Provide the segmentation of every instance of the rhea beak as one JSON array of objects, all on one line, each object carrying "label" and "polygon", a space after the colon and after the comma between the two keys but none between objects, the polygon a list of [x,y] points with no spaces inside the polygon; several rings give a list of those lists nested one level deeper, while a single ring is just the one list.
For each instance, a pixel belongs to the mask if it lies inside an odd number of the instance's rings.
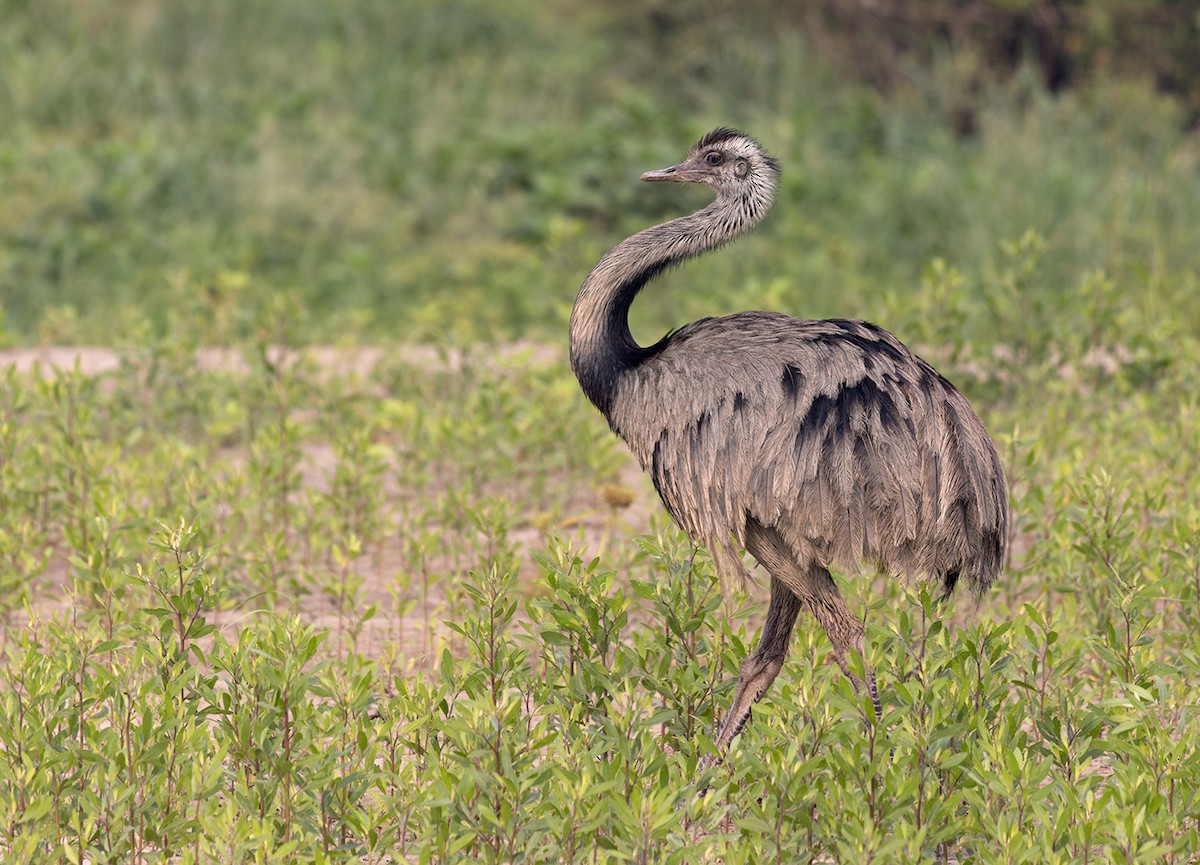
[{"label": "rhea beak", "polygon": [[665,168],[646,172],[642,174],[640,180],[648,182],[694,182],[697,178],[691,176],[690,166],[686,162]]}]

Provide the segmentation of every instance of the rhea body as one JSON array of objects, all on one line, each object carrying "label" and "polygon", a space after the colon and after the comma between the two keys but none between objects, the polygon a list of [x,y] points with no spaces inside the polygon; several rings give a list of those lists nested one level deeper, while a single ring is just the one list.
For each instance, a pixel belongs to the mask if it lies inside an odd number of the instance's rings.
[{"label": "rhea body", "polygon": [[628,313],[636,294],[661,271],[734,239],[759,223],[773,204],[780,167],[753,138],[724,127],[705,135],[679,165],[641,175],[644,181],[704,182],[716,193],[712,204],[695,213],[640,231],[604,254],[579,290],[570,323],[570,358],[582,389],[648,472],[665,506],[678,524],[709,549],[724,575],[743,574],[741,552],[746,550],[770,575],[771,598],[759,646],[743,661],[731,708],[723,720],[716,743],[724,751],[781,669],[798,613],[805,609],[818,620],[831,641],[835,660],[881,711],[873,674],[864,682],[851,675],[847,654],[863,647],[863,624],[847,609],[829,569],[853,573],[871,564],[893,575],[937,579],[948,595],[961,580],[978,594],[994,583],[1004,560],[1008,522],[1007,488],[994,444],[963,394],[884,329],[862,321],[800,319],[777,313],[754,311],[695,321],[648,347],[639,346],[629,330]]}]

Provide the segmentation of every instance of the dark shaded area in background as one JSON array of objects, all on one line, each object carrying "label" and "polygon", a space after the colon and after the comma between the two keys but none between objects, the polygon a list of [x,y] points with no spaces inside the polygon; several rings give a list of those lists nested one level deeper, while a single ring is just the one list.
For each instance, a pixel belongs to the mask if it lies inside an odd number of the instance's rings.
[{"label": "dark shaded area in background", "polygon": [[951,119],[960,133],[976,131],[972,100],[984,86],[1015,75],[1027,62],[1036,68],[1041,84],[1051,93],[1108,76],[1149,77],[1160,92],[1178,97],[1187,109],[1187,124],[1193,128],[1200,120],[1200,3],[1195,0],[874,0],[806,0],[800,3],[759,0],[735,4],[698,0],[688,3],[655,3],[649,17],[660,47],[669,47],[672,34],[682,29],[709,28],[736,7],[738,17],[754,20],[765,30],[793,27],[839,71],[885,94],[906,87],[948,55],[965,57],[961,104]]}]

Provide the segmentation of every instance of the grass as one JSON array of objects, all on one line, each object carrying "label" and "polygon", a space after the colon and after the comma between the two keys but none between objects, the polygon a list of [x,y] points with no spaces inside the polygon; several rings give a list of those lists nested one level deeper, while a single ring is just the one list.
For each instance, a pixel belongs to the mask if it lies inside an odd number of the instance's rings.
[{"label": "grass", "polygon": [[[1052,99],[1019,77],[980,96],[977,137],[950,136],[942,115],[961,95],[951,73],[936,71],[886,102],[824,73],[795,32],[724,20],[703,2],[686,22],[562,4],[407,3],[231,4],[8,3],[0,4],[0,48],[8,63],[0,98],[0,293],[6,344],[95,343],[120,347],[106,366],[4,367],[0,393],[0,858],[12,862],[1200,862],[1200,498],[1197,148],[1176,107],[1138,81],[1109,81]],[[832,663],[820,629],[802,620],[782,675],[698,801],[690,784],[763,617],[764,591],[722,596],[707,557],[667,522],[648,484],[581,395],[564,361],[565,320],[576,285],[607,243],[702,200],[691,190],[639,189],[636,172],[676,160],[693,136],[723,121],[743,124],[786,160],[778,211],[755,237],[669,277],[637,303],[635,330],[644,341],[688,319],[748,307],[870,318],[898,333],[967,392],[999,444],[1013,491],[1013,558],[990,596],[940,604],[920,585],[838,575],[868,629],[867,661],[878,671],[885,708],[880,723]]]},{"label": "grass", "polygon": [[869,659],[880,672],[885,714],[880,724],[827,659],[828,644],[812,622],[803,622],[785,672],[698,802],[688,785],[762,616],[761,593],[723,599],[708,561],[669,526],[559,359],[469,354],[433,362],[384,353],[342,365],[244,344],[197,369],[195,348],[167,342],[127,356],[114,371],[8,371],[0,417],[4,608],[0,843],[7,861],[593,861],[754,861],[777,856],[804,861],[1193,862],[1200,853],[1199,663],[1200,515],[1195,498],[1195,405],[1175,395],[1196,392],[1197,343],[1179,342],[1175,362],[1149,377],[1134,358],[1068,368],[1062,359],[974,382],[975,356],[960,357],[955,377],[971,385],[1005,454],[1017,516],[1013,560],[998,588],[976,609],[965,597],[947,609],[919,586],[846,578],[843,585],[870,625]]}]

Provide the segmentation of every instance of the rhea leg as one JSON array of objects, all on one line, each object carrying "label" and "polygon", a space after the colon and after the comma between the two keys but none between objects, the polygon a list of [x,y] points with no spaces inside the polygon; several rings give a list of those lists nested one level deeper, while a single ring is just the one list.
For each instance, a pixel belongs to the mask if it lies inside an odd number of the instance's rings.
[{"label": "rhea leg", "polygon": [[[849,611],[827,569],[814,567],[809,576],[815,591],[812,599],[808,606],[828,636],[832,645],[834,659],[859,692],[863,690],[864,682],[851,671],[848,661],[848,653],[852,650],[862,655],[864,646],[864,627],[862,622]],[[882,719],[882,709],[874,673],[868,666],[865,672],[865,688],[872,702],[876,719]]]},{"label": "rhea leg", "polygon": [[848,662],[848,651],[855,650],[861,655],[864,647],[864,630],[862,622],[848,609],[828,569],[815,563],[802,566],[778,531],[751,520],[747,526],[747,549],[773,576],[786,584],[801,603],[818,621],[830,640],[835,660],[859,692],[865,687],[871,698],[877,720],[883,716],[874,674],[868,667],[865,674],[865,683],[851,672]]},{"label": "rhea leg", "polygon": [[[762,697],[780,672],[787,654],[794,624],[802,605],[800,599],[779,579],[772,577],[770,602],[766,619],[758,646],[741,664],[735,693],[729,710],[724,717],[716,741],[719,751],[724,751],[742,729],[750,717],[752,704]],[[701,772],[714,762],[709,755],[704,755],[696,769]]]},{"label": "rhea leg", "polygon": [[787,654],[794,624],[801,608],[801,602],[791,590],[774,576],[771,585],[771,596],[766,620],[758,648],[741,663],[735,694],[730,708],[721,726],[716,743],[723,750],[741,730],[750,716],[752,703],[760,699],[774,681],[781,669]]},{"label": "rhea leg", "polygon": [[[876,719],[882,718],[882,711],[873,671],[867,668],[865,683],[850,670],[847,656],[850,649],[862,653],[864,642],[864,625],[847,608],[828,569],[815,564],[802,568],[777,531],[751,520],[747,527],[746,548],[772,576],[770,605],[759,646],[742,664],[732,704],[722,723],[715,744],[722,753],[749,720],[752,704],[762,696],[781,670],[788,648],[794,623],[801,608],[809,610],[822,626],[831,642],[835,660],[860,692],[865,686],[874,707]],[[706,754],[698,763],[697,775],[718,761]]]}]

